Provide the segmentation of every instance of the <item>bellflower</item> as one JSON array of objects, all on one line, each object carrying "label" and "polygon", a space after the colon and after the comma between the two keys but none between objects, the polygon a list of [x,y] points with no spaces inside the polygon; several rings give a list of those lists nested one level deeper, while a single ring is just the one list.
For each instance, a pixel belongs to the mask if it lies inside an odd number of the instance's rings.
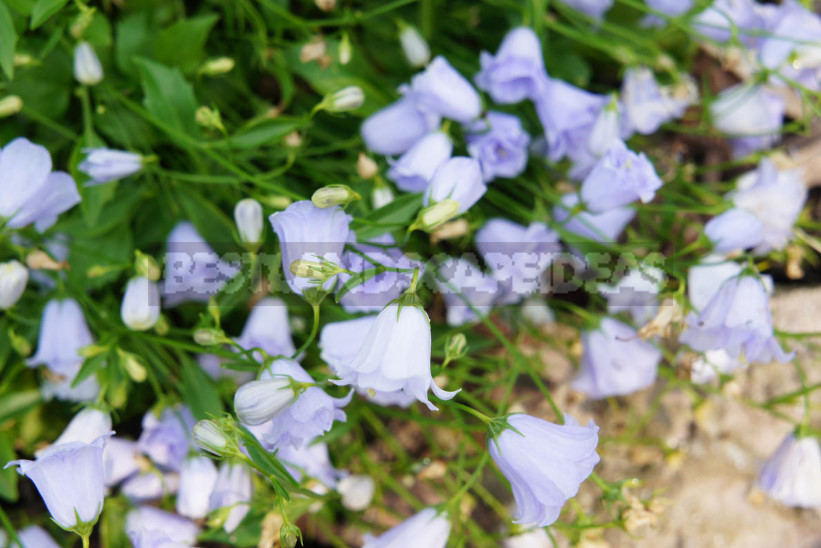
[{"label": "bellflower", "polygon": [[786,104],[783,97],[767,88],[764,88],[763,93],[764,100],[763,106],[766,110],[764,114],[767,117],[768,127],[778,128],[778,131],[772,131],[757,135],[738,137],[730,139],[730,143],[732,147],[733,158],[737,159],[745,157],[759,150],[767,150],[771,148],[779,141],[781,136],[780,131],[786,111]]},{"label": "bellflower", "polygon": [[596,449],[599,429],[592,421],[586,426],[580,426],[570,415],[565,415],[565,424],[558,425],[524,414],[513,414],[506,419],[509,426],[494,438],[488,440],[488,449],[491,456],[510,483],[517,506],[515,522],[526,525],[548,526],[556,521],[564,504],[577,493],[580,485],[592,472],[599,459]]},{"label": "bellflower", "polygon": [[449,392],[438,387],[432,378],[430,368],[431,334],[429,320],[424,310],[414,305],[389,304],[379,314],[369,331],[363,344],[351,362],[340,366],[338,373],[341,379],[335,383],[342,385],[354,385],[360,388],[391,392],[401,390],[414,396],[432,410],[438,410],[429,400],[427,392],[430,388],[441,399],[451,399],[459,391]]},{"label": "bellflower", "polygon": [[167,512],[151,506],[140,506],[126,514],[125,525],[125,530],[132,543],[147,548],[153,548],[154,544],[139,544],[137,539],[144,538],[143,535],[155,532],[151,537],[161,539],[166,539],[170,541],[187,545],[193,545],[200,531],[198,526],[192,521],[172,513]]},{"label": "bellflower", "polygon": [[478,161],[472,158],[464,157],[454,157],[443,162],[436,170],[432,180],[423,197],[423,202],[425,206],[448,199],[456,201],[459,205],[458,213],[464,213],[477,202],[485,194],[487,187],[484,181],[480,165]]},{"label": "bellflower", "polygon": [[277,457],[296,480],[301,482],[305,477],[316,479],[324,486],[331,489],[336,487],[338,479],[347,473],[334,468],[330,460],[327,444],[323,442],[315,442],[297,447],[286,445],[280,448],[277,453]]},{"label": "bellflower", "polygon": [[437,266],[437,288],[444,298],[446,306],[446,318],[448,325],[454,327],[480,320],[478,314],[485,315],[489,313],[493,304],[500,298],[510,297],[511,285],[507,285],[507,293],[501,292],[499,281],[468,260],[457,257],[446,257],[448,258]]},{"label": "bellflower", "polygon": [[720,255],[708,255],[698,264],[691,267],[688,272],[687,288],[689,301],[693,309],[697,312],[703,310],[725,281],[738,275],[742,271],[742,267],[737,262],[729,261]]},{"label": "bellflower", "polygon": [[250,471],[246,465],[242,463],[223,462],[220,466],[215,486],[209,498],[209,506],[211,511],[222,508],[231,508],[223,525],[223,529],[229,534],[236,530],[250,509],[250,503],[253,492],[253,486]]},{"label": "bellflower", "polygon": [[126,287],[121,307],[121,318],[126,326],[135,331],[144,331],[152,328],[158,322],[160,314],[160,300],[159,289],[156,283],[143,276],[138,276],[130,280]]},{"label": "bellflower", "polygon": [[627,205],[638,199],[645,203],[652,201],[656,191],[662,186],[662,182],[656,173],[652,164],[643,153],[636,154],[628,149],[623,142],[619,141],[612,145],[605,155],[599,160],[584,180],[581,189],[581,197],[588,210],[599,213]]},{"label": "bellflower", "polygon": [[605,296],[608,302],[608,314],[615,314],[621,312],[629,312],[637,325],[644,325],[655,317],[658,309],[658,293],[666,275],[661,269],[653,267],[641,267],[630,271],[614,285],[603,285],[599,291]]},{"label": "bellflower", "polygon": [[601,20],[604,15],[611,7],[613,3],[613,0],[558,0],[562,3],[595,19]]},{"label": "bellflower", "polygon": [[[298,447],[329,431],[335,421],[345,422],[346,416],[342,408],[351,401],[352,391],[347,397],[334,398],[325,393],[323,389],[317,386],[309,386],[286,408],[270,420],[254,430],[256,437],[264,441],[266,446],[274,449],[287,444]],[[261,380],[289,378],[302,383],[315,383],[314,379],[294,360],[280,359],[274,361],[261,375]]]},{"label": "bellflower", "polygon": [[589,171],[595,162],[593,158],[597,159],[606,154],[613,145],[621,141],[623,124],[621,111],[623,108],[614,97],[608,105],[601,109],[590,131],[587,146],[588,151],[592,157],[586,155],[580,164],[578,160],[571,171],[581,173]]},{"label": "bellflower", "polygon": [[499,112],[491,111],[486,114],[485,118],[474,122],[465,127],[466,131],[467,148],[470,156],[479,161],[485,182],[489,182],[497,177],[513,178],[522,173],[527,165],[530,136],[522,127],[520,119],[516,116]]},{"label": "bellflower", "polygon": [[[61,548],[44,529],[36,525],[31,525],[22,530],[17,533],[19,539],[25,548]],[[20,548],[19,544],[12,542],[7,548]],[[2,534],[0,534],[0,544],[4,544]]]},{"label": "bellflower", "polygon": [[810,437],[798,437],[794,434],[789,434],[779,447],[762,468],[759,480],[760,487],[771,497],[789,506],[803,508],[815,508],[821,506],[821,452],[817,439]]},{"label": "bellflower", "polygon": [[[255,304],[250,313],[241,334],[235,341],[238,345],[247,350],[259,348],[270,356],[284,356],[291,357],[296,351],[291,334],[287,306],[280,298],[266,297]],[[256,358],[261,360],[261,355]]]},{"label": "bellflower", "polygon": [[172,471],[179,471],[183,461],[191,447],[191,433],[195,420],[187,406],[176,406],[163,409],[159,417],[150,411],[145,414],[142,421],[142,433],[137,442],[140,450],[159,466]]},{"label": "bellflower", "polygon": [[16,260],[0,263],[0,310],[4,310],[10,308],[16,304],[24,292],[28,282],[29,276],[27,268]]},{"label": "bellflower", "polygon": [[129,538],[134,548],[193,548],[191,544],[180,542],[173,540],[165,532],[157,530],[143,530],[131,533]]},{"label": "bellflower", "polygon": [[821,75],[818,71],[821,67],[821,17],[794,0],[787,0],[776,9],[772,23],[768,27],[769,32],[758,46],[759,58],[763,66],[778,72],[784,77],[801,82],[812,89],[817,90],[821,87]]},{"label": "bellflower", "polygon": [[[79,442],[89,444],[112,431],[112,421],[109,414],[94,408],[85,408],[74,416],[57,440],[56,439],[50,447],[55,447],[66,443]],[[37,455],[41,454],[48,449],[39,450]]]},{"label": "bellflower", "polygon": [[549,537],[543,528],[535,528],[508,538],[503,541],[502,548],[552,548],[553,546]]},{"label": "bellflower", "polygon": [[747,362],[769,362],[775,360],[782,362],[788,361],[792,357],[783,351],[774,336],[769,300],[763,282],[754,275],[748,275],[743,272],[737,276],[726,280],[704,308],[697,314],[691,312],[686,319],[687,326],[680,337],[680,341],[698,351],[725,349],[731,357],[743,356]]},{"label": "bellflower", "polygon": [[634,131],[644,135],[654,133],[663,123],[682,116],[691,102],[688,96],[681,97],[669,88],[659,86],[652,71],[645,66],[629,68],[625,73],[622,87],[621,98],[624,106],[625,122],[630,132]]},{"label": "bellflower", "polygon": [[140,154],[124,151],[101,148],[90,148],[82,150],[87,156],[78,166],[79,170],[91,177],[90,185],[105,183],[125,178],[138,172],[143,168],[144,158]]},{"label": "bellflower", "polygon": [[[299,259],[315,261],[317,256],[338,264],[341,260],[343,248],[348,239],[350,231],[349,227],[352,217],[336,206],[322,209],[316,207],[308,200],[293,203],[283,211],[275,213],[268,218],[279,240],[282,257],[282,265],[289,287],[296,293],[301,295],[306,288],[315,287],[307,278],[298,278],[290,271],[290,264]],[[335,279],[330,279],[326,285],[326,290],[331,287]]]},{"label": "bellflower", "polygon": [[582,333],[583,354],[580,373],[572,383],[573,388],[597,399],[613,396],[626,395],[650,386],[656,379],[658,364],[662,356],[661,352],[652,344],[641,339],[633,328],[613,318],[605,317],[598,328],[586,331]]},{"label": "bellflower", "polygon": [[391,166],[387,174],[388,178],[395,182],[398,188],[406,192],[423,192],[428,186],[437,168],[445,161],[451,157],[453,146],[451,139],[445,133],[437,131],[429,134],[421,138],[395,162]]},{"label": "bellflower", "polygon": [[476,233],[475,240],[478,250],[500,284],[499,303],[512,304],[537,291],[543,287],[541,276],[548,269],[559,249],[559,235],[542,223],[535,222],[526,227],[502,218],[494,218],[487,221],[483,227]]},{"label": "bellflower", "polygon": [[448,513],[440,513],[434,508],[428,507],[377,537],[367,534],[365,535],[363,548],[390,548],[404,546],[423,546],[427,548],[445,548],[450,534],[451,525]]},{"label": "bellflower", "polygon": [[776,118],[772,114],[774,110],[771,103],[780,99],[761,85],[751,84],[738,84],[722,91],[709,106],[714,125],[720,131],[732,137],[766,137],[775,139],[779,136],[782,124],[783,110],[778,111],[782,114]]},{"label": "bellflower", "polygon": [[165,274],[162,291],[165,306],[175,306],[185,301],[206,302],[220,291],[225,284],[239,272],[239,267],[222,261],[190,222],[179,222],[169,235],[166,244]]},{"label": "bellflower", "polygon": [[424,111],[451,119],[461,123],[467,123],[478,117],[482,109],[481,99],[468,80],[456,71],[443,56],[436,56],[423,72],[413,77],[411,84],[412,94],[418,108]]},{"label": "bellflower", "polygon": [[564,225],[564,230],[581,238],[602,242],[612,242],[616,240],[635,214],[633,209],[626,207],[618,207],[599,213],[593,213],[576,209],[579,201],[578,195],[574,193],[569,193],[562,196],[558,205],[554,206],[553,213],[555,222]]},{"label": "bellflower", "polygon": [[424,111],[419,108],[414,94],[406,89],[407,93],[397,101],[369,116],[363,123],[360,130],[363,140],[368,148],[374,152],[386,155],[396,155],[401,154],[408,150],[422,137],[439,126],[441,118],[437,113]]},{"label": "bellflower", "polygon": [[217,481],[217,468],[209,458],[202,456],[193,456],[187,458],[183,463],[181,469],[176,504],[177,514],[193,519],[200,519],[205,517],[209,510],[209,498]]},{"label": "bellflower", "polygon": [[55,223],[59,215],[79,203],[81,199],[71,175],[60,171],[52,172],[52,162],[50,153],[45,147],[35,144],[24,138],[16,138],[0,150],[0,194],[3,198],[0,202],[0,219],[5,219],[6,226],[13,228],[20,228],[33,223],[38,231],[43,232]]},{"label": "bellflower", "polygon": [[104,492],[103,447],[110,432],[90,443],[72,442],[50,447],[37,457],[36,461],[20,460],[9,462],[6,467],[17,466],[20,474],[28,477],[33,481],[44,501],[53,520],[64,529],[82,528],[84,524],[92,524],[96,522],[103,508]]},{"label": "bellflower", "polygon": [[704,227],[704,233],[713,244],[713,250],[718,253],[729,253],[736,250],[751,248],[759,244],[763,238],[763,225],[760,219],[752,212],[739,208],[733,208],[715,217],[706,223]]},{"label": "bellflower", "polygon": [[150,469],[127,478],[120,487],[120,492],[133,503],[141,503],[160,499],[160,498],[173,495],[177,492],[179,485],[179,476],[176,472],[168,473],[163,473],[156,469]]},{"label": "bellflower", "polygon": [[756,10],[756,3],[752,0],[715,0],[708,8],[696,16],[693,20],[694,29],[711,39],[720,42],[728,42],[732,36],[733,30],[737,28],[739,38],[744,44],[750,45],[755,38],[747,32],[761,27],[762,22]]},{"label": "bellflower", "polygon": [[99,83],[103,77],[103,70],[99,59],[93,47],[87,42],[84,41],[77,44],[74,51],[74,77],[80,83],[87,86],[93,86]]},{"label": "bellflower", "polygon": [[140,455],[139,449],[135,441],[119,438],[115,436],[110,438],[106,444],[103,453],[104,476],[106,487],[112,487],[129,477],[135,474],[139,471],[138,459]]},{"label": "bellflower", "polygon": [[[320,358],[326,362],[337,375],[356,357],[377,317],[373,315],[345,321],[328,323],[322,329],[320,333],[319,346],[321,350]],[[385,406],[394,405],[405,408],[409,407],[416,399],[413,394],[408,394],[400,389],[392,392],[387,392],[378,390],[357,388],[357,392],[373,402]]]},{"label": "bellflower", "polygon": [[501,104],[517,103],[526,99],[536,100],[543,92],[547,79],[541,45],[538,37],[532,29],[525,27],[518,27],[508,32],[501,44],[495,56],[487,52],[481,52],[480,57],[481,70],[475,77],[477,86],[488,93],[495,102]]}]

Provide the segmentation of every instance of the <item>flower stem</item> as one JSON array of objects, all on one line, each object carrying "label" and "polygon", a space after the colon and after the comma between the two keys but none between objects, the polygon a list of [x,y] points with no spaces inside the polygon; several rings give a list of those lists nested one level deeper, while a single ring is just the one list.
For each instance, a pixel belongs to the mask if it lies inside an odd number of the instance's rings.
[{"label": "flower stem", "polygon": [[309,336],[303,344],[297,351],[294,355],[292,359],[296,359],[308,348],[315,338],[318,332],[319,324],[320,308],[319,304],[312,304],[313,314],[313,323],[312,330]]}]

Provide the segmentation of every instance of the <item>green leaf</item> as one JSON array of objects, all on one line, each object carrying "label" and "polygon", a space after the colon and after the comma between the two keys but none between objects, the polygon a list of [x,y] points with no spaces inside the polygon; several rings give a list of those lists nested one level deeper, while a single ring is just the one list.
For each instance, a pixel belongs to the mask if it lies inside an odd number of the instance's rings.
[{"label": "green leaf", "polygon": [[35,389],[23,390],[0,396],[0,424],[2,424],[7,420],[25,412],[40,402],[41,398],[39,390]]},{"label": "green leaf", "polygon": [[190,137],[199,136],[200,131],[195,119],[195,115],[198,105],[192,87],[185,79],[179,69],[171,68],[147,59],[140,58],[136,61],[141,77],[143,90],[145,95],[144,104],[147,110],[162,123]]},{"label": "green leaf", "polygon": [[18,38],[11,14],[4,0],[0,0],[0,38],[0,67],[9,80],[13,80],[14,74],[14,58],[16,45]]},{"label": "green leaf", "polygon": [[186,403],[194,416],[198,419],[207,419],[211,417],[221,415],[224,411],[224,407],[212,381],[199,365],[187,358],[183,363],[181,392]]},{"label": "green leaf", "polygon": [[249,125],[241,129],[234,135],[227,139],[210,143],[210,147],[224,149],[255,149],[263,146],[276,144],[282,138],[293,131],[303,127],[303,122],[294,119],[279,118],[275,119],[265,120],[255,124]]},{"label": "green leaf", "polygon": [[[288,471],[276,457],[276,456],[262,447],[256,437],[241,424],[236,424],[237,428],[242,439],[243,445],[246,449],[250,458],[258,468],[283,485],[274,485],[278,492],[282,486],[296,487],[297,483]],[[288,501],[287,491],[283,491]]]},{"label": "green leaf", "polygon": [[203,61],[204,55],[204,47],[209,33],[219,18],[215,15],[179,20],[158,33],[155,42],[155,58],[166,65],[179,67],[183,72],[188,73],[195,71]]},{"label": "green leaf", "polygon": [[141,11],[126,16],[117,22],[116,26],[115,57],[117,66],[124,75],[137,75],[136,59],[140,57],[150,57],[152,52],[152,46],[151,33],[149,21],[150,11]]},{"label": "green leaf", "polygon": [[[6,469],[0,469],[0,497],[9,501],[14,502],[18,500],[19,495],[17,486],[19,475],[14,467]],[[14,459],[16,455],[10,438],[11,432],[4,432],[0,431],[0,462],[6,463]]]},{"label": "green leaf", "polygon": [[355,229],[357,236],[360,241],[368,240],[397,228],[413,219],[422,205],[422,193],[410,194],[401,196],[385,206],[370,213],[357,221],[363,225]]},{"label": "green leaf", "polygon": [[216,244],[226,244],[234,241],[233,235],[234,224],[216,204],[200,193],[187,190],[182,187],[178,187],[181,191],[177,194],[179,201],[185,212],[185,217],[191,221],[206,241]]},{"label": "green leaf", "polygon": [[38,0],[35,4],[32,10],[30,26],[32,30],[37,28],[63,8],[68,2],[68,0]]},{"label": "green leaf", "polygon": [[89,358],[85,360],[78,373],[71,385],[72,389],[77,386],[96,372],[105,365],[109,357],[109,352],[101,352],[101,353]]}]

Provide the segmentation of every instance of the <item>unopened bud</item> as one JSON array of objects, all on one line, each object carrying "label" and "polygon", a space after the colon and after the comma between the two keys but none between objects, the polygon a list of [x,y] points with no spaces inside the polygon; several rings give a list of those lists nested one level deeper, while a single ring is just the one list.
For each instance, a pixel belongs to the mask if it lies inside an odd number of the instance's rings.
[{"label": "unopened bud", "polygon": [[201,420],[193,426],[193,440],[196,445],[202,449],[217,455],[222,455],[228,444],[228,440],[222,430],[213,421],[207,420]]},{"label": "unopened bud", "polygon": [[30,342],[23,337],[15,333],[14,329],[10,327],[7,333],[12,347],[19,356],[24,357],[28,357],[32,351],[32,346]]},{"label": "unopened bud", "polygon": [[0,263],[0,310],[8,309],[15,305],[25,291],[29,277],[28,270],[17,260]]},{"label": "unopened bud", "polygon": [[301,136],[298,131],[293,131],[285,136],[283,141],[287,147],[294,148],[299,148],[302,144],[303,140]]},{"label": "unopened bud", "polygon": [[261,199],[265,204],[275,209],[280,210],[284,210],[292,203],[292,199],[288,197],[284,196],[269,196]]},{"label": "unopened bud", "polygon": [[200,69],[200,73],[209,76],[216,76],[230,72],[235,67],[235,63],[234,59],[227,57],[220,57],[206,61]]},{"label": "unopened bud", "polygon": [[152,257],[137,250],[135,253],[135,271],[138,276],[142,276],[153,282],[158,281],[161,275],[161,270],[156,260]]},{"label": "unopened bud", "polygon": [[211,346],[219,344],[226,341],[225,333],[222,330],[214,328],[199,328],[194,333],[193,339],[199,344],[205,346]]},{"label": "unopened bud", "polygon": [[295,548],[297,544],[301,539],[301,531],[294,525],[289,523],[285,523],[280,530],[280,541],[284,548]]},{"label": "unopened bud", "polygon": [[168,320],[162,314],[157,322],[154,327],[154,331],[159,335],[162,336],[166,335],[169,331],[170,327]]},{"label": "unopened bud", "polygon": [[334,10],[336,6],[336,0],[315,0],[315,4],[321,11],[325,12],[329,12]]},{"label": "unopened bud", "polygon": [[257,201],[251,198],[246,198],[237,203],[234,210],[234,216],[240,239],[251,251],[258,249],[262,242],[263,222],[263,212],[261,204]]},{"label": "unopened bud", "polygon": [[23,106],[23,101],[18,95],[9,95],[0,100],[0,118],[3,118],[11,116],[21,111]]},{"label": "unopened bud", "polygon": [[446,361],[449,362],[465,356],[467,352],[467,341],[465,335],[462,333],[457,333],[449,338],[446,348]]},{"label": "unopened bud", "polygon": [[353,50],[349,35],[346,33],[344,33],[341,40],[339,47],[338,53],[340,64],[346,65],[352,60]]},{"label": "unopened bud", "polygon": [[91,344],[80,348],[77,352],[80,356],[87,359],[98,355],[104,352],[109,350],[109,347],[102,345],[95,344]]},{"label": "unopened bud", "polygon": [[301,259],[299,259],[292,262],[289,267],[290,272],[297,277],[315,279],[322,278],[324,275],[324,267],[323,263]]},{"label": "unopened bud", "polygon": [[198,108],[195,114],[195,119],[197,124],[206,129],[213,129],[224,132],[225,130],[219,111],[203,105],[202,107]]},{"label": "unopened bud", "polygon": [[428,44],[424,38],[415,27],[401,22],[400,27],[399,37],[402,49],[409,64],[413,67],[423,67],[429,62],[431,54]]},{"label": "unopened bud", "polygon": [[121,305],[121,318],[123,322],[130,330],[143,331],[153,328],[159,319],[160,313],[160,297],[158,284],[143,276],[138,276],[130,280],[126,286]]},{"label": "unopened bud", "polygon": [[234,401],[235,412],[242,423],[247,425],[254,426],[268,422],[291,405],[297,396],[291,385],[290,378],[278,377],[271,379],[252,381],[241,386],[235,394]]},{"label": "unopened bud", "polygon": [[373,206],[376,209],[381,208],[393,202],[395,198],[393,192],[389,186],[383,184],[374,186],[371,197]]},{"label": "unopened bud", "polygon": [[419,229],[428,232],[432,231],[442,224],[450,220],[459,214],[459,203],[451,199],[446,199],[425,208],[420,211],[417,218],[410,227],[410,231]]},{"label": "unopened bud", "polygon": [[92,46],[87,42],[81,42],[75,47],[74,54],[74,77],[80,83],[87,86],[93,86],[99,83],[103,77],[103,70],[98,57]]},{"label": "unopened bud", "polygon": [[361,196],[346,185],[342,184],[328,185],[315,191],[311,199],[314,206],[318,208],[325,208],[332,207],[337,205],[345,207],[351,202],[361,199]]},{"label": "unopened bud", "polygon": [[67,266],[63,263],[56,261],[44,251],[40,250],[36,250],[26,256],[26,265],[33,270],[51,270],[56,271],[61,270]]},{"label": "unopened bud", "polygon": [[363,90],[357,86],[348,86],[330,95],[325,97],[318,107],[327,111],[336,113],[341,112],[346,112],[354,110],[363,105],[365,97]]},{"label": "unopened bud", "polygon": [[36,61],[31,55],[24,53],[15,53],[14,58],[14,66],[19,67],[32,65],[36,63]]},{"label": "unopened bud", "polygon": [[147,373],[146,369],[137,356],[132,353],[126,352],[118,349],[118,354],[121,365],[128,375],[134,382],[139,383],[144,382],[147,377]]},{"label": "unopened bud", "polygon": [[378,164],[364,152],[360,152],[357,159],[356,169],[359,177],[366,180],[375,176],[378,172]]},{"label": "unopened bud", "polygon": [[301,63],[307,63],[311,61],[318,60],[326,55],[327,47],[326,43],[321,36],[314,36],[310,42],[304,45],[301,49],[299,58]]}]

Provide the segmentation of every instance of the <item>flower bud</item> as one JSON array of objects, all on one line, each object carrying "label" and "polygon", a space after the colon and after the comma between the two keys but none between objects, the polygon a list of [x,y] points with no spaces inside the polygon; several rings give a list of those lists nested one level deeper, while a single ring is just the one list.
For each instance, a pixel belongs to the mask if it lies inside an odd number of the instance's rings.
[{"label": "flower bud", "polygon": [[338,205],[343,207],[347,206],[350,202],[361,199],[361,196],[346,185],[340,184],[328,185],[315,191],[311,199],[312,202],[315,207],[322,209]]},{"label": "flower bud", "polygon": [[193,339],[199,344],[205,346],[210,346],[220,344],[226,340],[225,334],[222,330],[214,328],[199,328],[194,332]]},{"label": "flower bud", "polygon": [[399,38],[403,51],[408,62],[413,67],[423,67],[429,62],[431,54],[428,44],[424,38],[415,27],[402,23],[399,34]]},{"label": "flower bud", "polygon": [[363,104],[365,99],[363,90],[357,86],[348,86],[326,97],[319,106],[329,112],[345,112],[354,110],[358,108]]},{"label": "flower bud", "polygon": [[286,523],[280,528],[280,541],[284,548],[295,548],[301,537],[301,531],[294,524]]},{"label": "flower bud", "polygon": [[7,309],[15,305],[22,295],[26,287],[29,277],[28,270],[18,260],[12,260],[4,263],[0,263],[0,309]]},{"label": "flower bud", "polygon": [[18,95],[9,95],[0,100],[0,118],[3,118],[11,116],[21,111],[23,106],[23,101]]},{"label": "flower bud", "polygon": [[373,498],[375,489],[375,485],[374,481],[371,477],[363,475],[353,475],[341,479],[337,485],[337,490],[342,496],[342,504],[347,510],[358,512],[366,509],[370,504]]},{"label": "flower bud", "polygon": [[154,330],[158,335],[163,336],[167,334],[170,328],[169,322],[162,314],[159,319],[154,328]]},{"label": "flower bud", "polygon": [[206,61],[200,69],[200,73],[209,76],[216,76],[230,72],[235,67],[235,63],[234,59],[227,57],[220,57]]},{"label": "flower bud", "polygon": [[326,54],[327,49],[327,45],[322,36],[317,35],[312,38],[311,41],[304,45],[301,49],[299,58],[301,63],[307,63],[314,60],[318,60]]},{"label": "flower bud", "polygon": [[157,262],[154,258],[139,251],[135,251],[135,270],[138,276],[142,276],[153,282],[158,281],[161,275],[161,271]]},{"label": "flower bud", "polygon": [[[298,148],[302,145],[303,139],[298,131],[292,131],[284,137],[283,141],[285,145],[291,148]],[[290,204],[290,198],[289,201]]]},{"label": "flower bud", "polygon": [[92,46],[86,41],[80,43],[75,47],[74,56],[74,76],[77,81],[84,85],[91,86],[98,84],[103,78],[103,70],[98,57]]},{"label": "flower bud", "polygon": [[338,53],[339,59],[340,64],[347,65],[351,60],[353,52],[351,43],[349,35],[346,33],[344,33],[341,40],[339,47]]},{"label": "flower bud", "polygon": [[137,356],[132,353],[126,352],[118,349],[118,355],[121,365],[128,375],[134,382],[139,383],[144,382],[147,377],[147,373],[146,369]]},{"label": "flower bud", "polygon": [[416,220],[411,226],[409,230],[414,230],[418,229],[429,232],[458,215],[460,207],[457,201],[450,199],[445,199],[421,210]]},{"label": "flower bud", "polygon": [[387,205],[394,201],[395,198],[393,192],[389,186],[383,184],[375,186],[372,191],[372,203],[374,208],[378,209]]},{"label": "flower bud", "polygon": [[357,161],[356,168],[358,176],[363,179],[369,179],[375,176],[378,172],[378,164],[364,152],[360,152]]},{"label": "flower bud", "polygon": [[336,6],[336,0],[315,0],[315,4],[321,11],[325,12],[329,12],[334,10]]},{"label": "flower bud", "polygon": [[12,327],[7,332],[12,347],[19,356],[23,357],[27,357],[31,355],[32,351],[32,346],[27,339],[15,333]]},{"label": "flower bud", "polygon": [[202,449],[217,455],[222,455],[228,444],[228,440],[220,428],[213,422],[209,420],[201,420],[193,426],[193,440],[196,445]]},{"label": "flower bud", "polygon": [[222,132],[226,131],[223,125],[219,111],[206,106],[201,106],[195,113],[195,120],[197,124],[206,129],[214,129]]},{"label": "flower bud", "polygon": [[238,202],[235,207],[234,216],[241,241],[245,244],[255,249],[261,244],[263,228],[263,212],[261,204],[257,201],[251,198],[247,198]]},{"label": "flower bud", "polygon": [[121,317],[125,325],[130,329],[137,331],[144,331],[150,329],[157,323],[160,313],[160,303],[159,290],[156,282],[150,281],[147,277],[140,276],[130,280],[127,284],[121,307]]},{"label": "flower bud", "polygon": [[279,377],[267,380],[252,381],[241,386],[235,394],[234,403],[236,413],[242,423],[253,426],[262,424],[270,420],[283,411],[296,399],[297,395],[291,386],[290,378]]},{"label": "flower bud", "polygon": [[66,267],[65,263],[55,261],[49,254],[42,250],[36,250],[26,255],[26,265],[33,270],[46,270],[59,271]]},{"label": "flower bud", "polygon": [[449,338],[446,348],[446,363],[463,357],[467,352],[467,341],[465,335],[462,333],[457,333]]}]

